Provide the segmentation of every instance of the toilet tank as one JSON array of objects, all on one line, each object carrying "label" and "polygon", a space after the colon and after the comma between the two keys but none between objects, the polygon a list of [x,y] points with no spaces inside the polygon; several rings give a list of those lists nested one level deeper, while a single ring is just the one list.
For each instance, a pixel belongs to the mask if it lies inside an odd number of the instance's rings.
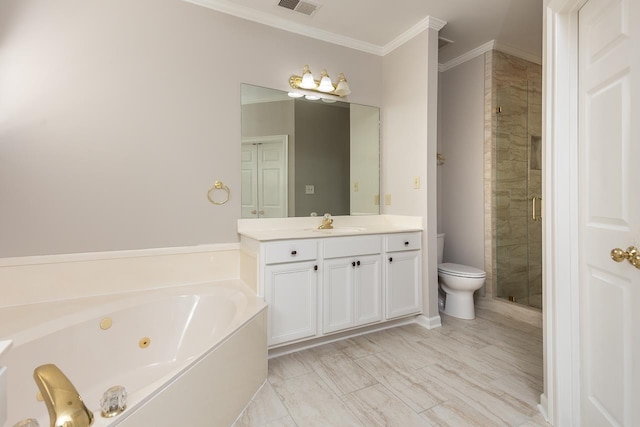
[{"label": "toilet tank", "polygon": [[443,261],[444,240],[445,235],[444,233],[441,233],[437,235],[437,247],[438,253],[437,251],[438,256],[437,261],[438,259],[438,264],[441,264]]}]

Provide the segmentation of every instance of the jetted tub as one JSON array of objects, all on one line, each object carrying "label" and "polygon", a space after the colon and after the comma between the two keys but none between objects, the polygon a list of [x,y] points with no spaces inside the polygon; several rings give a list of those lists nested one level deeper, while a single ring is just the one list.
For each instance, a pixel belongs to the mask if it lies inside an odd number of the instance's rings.
[{"label": "jetted tub", "polygon": [[[0,359],[0,365],[8,368],[8,409],[7,420],[3,427],[10,427],[24,418],[37,418],[41,426],[49,426],[49,419],[45,404],[36,398],[38,390],[32,376],[35,367],[49,363],[56,364],[75,386],[88,408],[94,412],[94,426],[230,426],[266,378],[267,370],[266,304],[252,293],[241,281],[229,281],[177,287],[119,296],[98,297],[61,303],[76,307],[74,312],[51,319],[41,324],[2,338],[13,340],[13,345]],[[127,410],[112,418],[101,418],[99,402],[103,392],[115,385],[124,386],[128,391]],[[46,304],[37,304],[28,310],[46,310]]]}]

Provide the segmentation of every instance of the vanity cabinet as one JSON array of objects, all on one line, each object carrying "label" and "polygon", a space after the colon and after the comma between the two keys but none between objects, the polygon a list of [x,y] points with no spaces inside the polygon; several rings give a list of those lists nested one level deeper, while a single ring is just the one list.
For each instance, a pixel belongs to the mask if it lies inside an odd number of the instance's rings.
[{"label": "vanity cabinet", "polygon": [[405,233],[385,236],[386,275],[385,280],[386,285],[385,289],[386,293],[385,298],[386,302],[385,317],[388,320],[407,315],[421,313],[421,287],[421,233]]},{"label": "vanity cabinet", "polygon": [[327,239],[323,243],[324,254],[322,295],[323,309],[323,333],[329,333],[377,322],[382,320],[382,241],[380,236],[362,236],[364,237]]},{"label": "vanity cabinet", "polygon": [[269,243],[264,246],[264,297],[268,305],[268,342],[270,346],[315,336],[317,333],[318,279],[317,240],[295,240],[292,241]]},{"label": "vanity cabinet", "polygon": [[[253,272],[247,266],[244,280],[268,303],[268,345],[272,348],[416,314],[421,313],[421,232],[368,234],[303,238],[292,238],[288,240],[258,240],[243,235],[241,241],[241,264],[245,262],[257,268]],[[274,233],[268,236],[273,239]]]}]

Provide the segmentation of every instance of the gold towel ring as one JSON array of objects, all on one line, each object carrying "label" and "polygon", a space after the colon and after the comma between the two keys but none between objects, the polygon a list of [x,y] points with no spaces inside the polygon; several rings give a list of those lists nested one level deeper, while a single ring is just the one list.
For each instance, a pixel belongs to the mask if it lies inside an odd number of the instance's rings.
[{"label": "gold towel ring", "polygon": [[[230,188],[220,181],[216,180],[214,184],[209,190],[207,194],[207,196],[210,202],[216,205],[220,205],[224,204],[229,200],[230,196]],[[219,202],[214,200],[212,196],[212,192],[215,190],[222,190],[226,191],[226,198],[222,201]]]}]

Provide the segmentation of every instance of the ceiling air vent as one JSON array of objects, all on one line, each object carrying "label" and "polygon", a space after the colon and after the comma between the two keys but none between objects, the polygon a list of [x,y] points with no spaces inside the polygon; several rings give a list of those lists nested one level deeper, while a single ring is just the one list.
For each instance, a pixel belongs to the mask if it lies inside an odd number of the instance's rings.
[{"label": "ceiling air vent", "polygon": [[278,6],[295,11],[296,12],[304,14],[308,16],[312,15],[316,12],[320,5],[308,1],[302,0],[279,0]]}]

